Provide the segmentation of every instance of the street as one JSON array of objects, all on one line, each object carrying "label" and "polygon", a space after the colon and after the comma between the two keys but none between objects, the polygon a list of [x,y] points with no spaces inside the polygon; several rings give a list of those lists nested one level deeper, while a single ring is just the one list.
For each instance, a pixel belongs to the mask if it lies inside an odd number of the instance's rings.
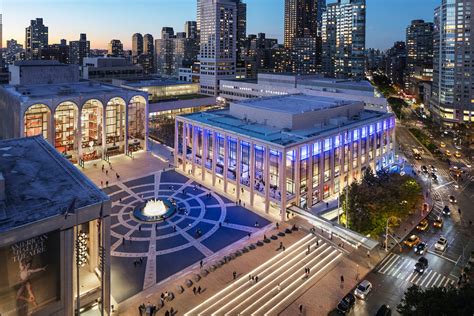
[{"label": "street", "polygon": [[[423,255],[428,261],[428,268],[421,274],[413,270],[421,255],[414,253],[413,248],[403,245],[401,252],[399,247],[394,247],[390,253],[376,267],[366,278],[372,283],[373,288],[366,300],[357,300],[354,308],[348,315],[375,315],[381,305],[386,304],[392,308],[392,315],[398,315],[395,308],[400,302],[404,295],[405,290],[413,284],[424,288],[456,285],[461,269],[474,247],[472,228],[470,221],[474,221],[474,210],[471,205],[474,192],[470,173],[466,173],[458,182],[450,175],[448,163],[437,160],[419,144],[406,128],[397,124],[397,142],[400,146],[402,156],[407,157],[407,163],[411,164],[413,168],[430,192],[433,203],[433,210],[427,217],[430,227],[425,231],[419,231],[415,228],[408,236],[414,234],[427,244],[427,252]],[[434,246],[441,235],[448,239],[448,248],[443,252],[436,250]],[[422,151],[422,160],[415,160],[413,156],[413,147]],[[433,222],[438,216],[444,220],[442,228],[433,227]],[[433,180],[430,175],[431,171],[430,166],[434,166],[436,170],[437,180]],[[451,211],[451,215],[443,215],[442,210],[447,205]],[[449,198],[450,194],[457,198],[457,203],[450,203]],[[430,172],[426,173],[421,171],[421,166],[426,166]],[[403,241],[400,236],[396,236],[401,245]]]}]

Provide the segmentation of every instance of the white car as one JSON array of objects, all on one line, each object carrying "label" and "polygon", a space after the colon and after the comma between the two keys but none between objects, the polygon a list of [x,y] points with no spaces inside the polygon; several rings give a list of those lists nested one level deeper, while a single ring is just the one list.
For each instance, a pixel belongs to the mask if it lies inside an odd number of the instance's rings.
[{"label": "white car", "polygon": [[372,289],[372,285],[368,280],[364,280],[357,286],[354,292],[354,295],[360,299],[365,299]]},{"label": "white car", "polygon": [[448,245],[448,242],[446,238],[442,236],[441,236],[437,242],[435,244],[435,249],[439,251],[444,252],[446,249]]}]

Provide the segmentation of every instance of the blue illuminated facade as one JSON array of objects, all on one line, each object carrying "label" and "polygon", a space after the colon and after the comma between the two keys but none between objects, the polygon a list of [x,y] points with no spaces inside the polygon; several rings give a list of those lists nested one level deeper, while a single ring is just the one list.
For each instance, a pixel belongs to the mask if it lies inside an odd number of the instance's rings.
[{"label": "blue illuminated facade", "polygon": [[371,114],[338,127],[329,126],[320,130],[313,135],[291,138],[284,144],[282,136],[277,143],[253,132],[245,132],[248,127],[236,129],[225,125],[225,117],[219,120],[220,124],[211,124],[202,113],[176,117],[175,160],[176,167],[187,175],[227,193],[242,204],[268,213],[284,220],[286,207],[293,204],[306,208],[341,192],[346,185],[360,179],[365,169],[369,167],[377,171],[394,163],[395,133],[395,119],[392,113],[369,113]]}]

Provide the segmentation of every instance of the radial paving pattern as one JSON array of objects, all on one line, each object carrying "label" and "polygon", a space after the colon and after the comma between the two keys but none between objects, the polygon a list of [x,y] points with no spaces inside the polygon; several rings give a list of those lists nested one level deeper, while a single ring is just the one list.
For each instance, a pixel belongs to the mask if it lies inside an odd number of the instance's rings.
[{"label": "radial paving pattern", "polygon": [[[172,171],[155,173],[138,179],[116,184],[104,190],[111,196],[113,202],[111,228],[112,280],[113,284],[112,295],[119,302],[167,278],[189,266],[259,229],[254,226],[257,221],[261,228],[271,223],[266,219],[205,188],[182,175]],[[178,211],[170,218],[163,222],[151,223],[140,222],[132,214],[134,207],[145,200],[153,198],[166,199],[171,197],[177,201]]]}]

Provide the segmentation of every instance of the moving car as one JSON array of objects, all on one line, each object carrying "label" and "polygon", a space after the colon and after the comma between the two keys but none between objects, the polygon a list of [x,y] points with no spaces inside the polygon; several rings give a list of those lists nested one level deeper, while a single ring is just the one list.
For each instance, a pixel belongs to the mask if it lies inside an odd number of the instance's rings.
[{"label": "moving car", "polygon": [[429,227],[429,223],[427,219],[426,218],[422,220],[421,220],[419,224],[416,227],[416,229],[420,231],[424,231],[428,229]]},{"label": "moving car", "polygon": [[452,203],[456,203],[457,202],[456,198],[452,195],[449,195],[449,201]]},{"label": "moving car", "polygon": [[419,237],[415,235],[411,235],[411,236],[407,238],[403,243],[409,247],[413,247],[420,243],[421,241]]},{"label": "moving car", "polygon": [[437,242],[435,244],[435,248],[436,250],[444,252],[446,249],[448,245],[448,243],[447,239],[443,236],[441,236]]},{"label": "moving car", "polygon": [[419,273],[421,274],[425,272],[428,266],[428,261],[425,257],[421,257],[415,265],[415,266],[414,270]]},{"label": "moving car", "polygon": [[446,146],[447,145],[443,142],[441,142],[440,145],[441,148],[445,148]]},{"label": "moving car", "polygon": [[436,172],[437,170],[435,166],[431,165],[430,166],[432,172]]},{"label": "moving car", "polygon": [[437,181],[437,177],[435,173],[431,173],[431,177],[433,181]]},{"label": "moving car", "polygon": [[372,289],[372,285],[368,280],[364,280],[357,286],[354,292],[354,295],[357,297],[361,299],[365,299]]},{"label": "moving car", "polygon": [[424,242],[422,242],[420,243],[414,247],[414,251],[416,254],[423,255],[427,250],[427,244]]},{"label": "moving car", "polygon": [[458,151],[455,152],[455,157],[460,158],[461,157],[461,153]]},{"label": "moving car", "polygon": [[390,309],[389,305],[383,304],[385,305],[381,305],[381,306],[378,310],[375,316],[391,316],[391,307]]},{"label": "moving car", "polygon": [[433,223],[433,226],[437,228],[442,228],[443,224],[443,219],[441,217],[437,217]]},{"label": "moving car", "polygon": [[447,151],[446,149],[445,154],[447,157],[451,157],[452,154],[451,153],[448,149]]},{"label": "moving car", "polygon": [[424,165],[422,166],[421,167],[421,171],[425,173],[426,173],[428,172],[428,168]]},{"label": "moving car", "polygon": [[451,213],[449,207],[446,205],[445,205],[442,211],[443,215],[449,216]]},{"label": "moving car", "polygon": [[339,303],[337,306],[337,311],[340,313],[345,315],[346,314],[352,309],[355,303],[355,298],[353,294],[352,293],[348,293]]}]

